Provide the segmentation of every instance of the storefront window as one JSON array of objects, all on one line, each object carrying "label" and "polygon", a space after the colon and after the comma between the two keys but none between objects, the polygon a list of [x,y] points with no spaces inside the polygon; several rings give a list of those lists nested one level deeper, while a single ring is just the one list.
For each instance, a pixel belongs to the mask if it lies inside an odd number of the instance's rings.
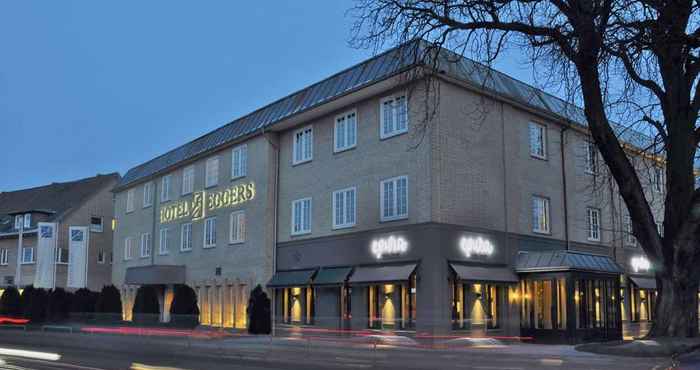
[{"label": "storefront window", "polygon": [[413,327],[415,322],[416,308],[415,310],[416,299],[415,276],[412,276],[408,282],[403,283],[372,285],[367,288],[368,298],[369,327],[380,329],[404,329]]},{"label": "storefront window", "polygon": [[521,308],[521,327],[531,329],[565,329],[567,321],[566,304],[567,300],[566,283],[566,278],[560,278],[556,279],[528,280],[522,280],[520,285],[522,301]]},{"label": "storefront window", "polygon": [[576,323],[576,327],[580,329],[605,328],[613,328],[617,327],[617,319],[619,307],[617,295],[618,291],[616,291],[614,281],[610,280],[594,280],[580,279],[575,282]]},{"label": "storefront window", "polygon": [[314,294],[313,289],[309,288],[295,287],[290,288],[285,288],[283,291],[283,303],[284,307],[283,318],[284,322],[292,324],[313,324],[314,322],[315,309],[314,304]]},{"label": "storefront window", "polygon": [[500,327],[500,321],[499,310],[501,298],[504,287],[497,285],[482,283],[452,282],[450,285],[452,293],[452,318],[453,328],[458,329],[486,328],[493,329]]}]

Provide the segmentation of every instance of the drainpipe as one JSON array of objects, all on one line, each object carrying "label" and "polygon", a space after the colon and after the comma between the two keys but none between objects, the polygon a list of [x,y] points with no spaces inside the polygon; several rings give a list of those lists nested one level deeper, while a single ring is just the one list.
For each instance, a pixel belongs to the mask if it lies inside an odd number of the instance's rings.
[{"label": "drainpipe", "polygon": [[[272,267],[273,275],[276,271],[277,259],[278,222],[279,198],[279,189],[278,185],[279,183],[280,153],[279,140],[276,146],[266,134],[264,125],[261,132],[269,144],[274,150],[274,160],[275,172],[274,176],[273,223],[273,231],[272,242],[273,246],[272,263]],[[274,289],[272,289],[271,294],[272,333],[271,334],[274,338],[276,331],[276,324],[275,320],[276,316],[276,295]]]},{"label": "drainpipe", "polygon": [[565,132],[568,128],[567,126],[563,126],[560,133],[560,143],[561,165],[563,192],[564,221],[565,247],[567,251],[570,250],[569,226],[568,215],[568,197],[567,186],[566,171],[565,142],[564,144],[565,136]]}]

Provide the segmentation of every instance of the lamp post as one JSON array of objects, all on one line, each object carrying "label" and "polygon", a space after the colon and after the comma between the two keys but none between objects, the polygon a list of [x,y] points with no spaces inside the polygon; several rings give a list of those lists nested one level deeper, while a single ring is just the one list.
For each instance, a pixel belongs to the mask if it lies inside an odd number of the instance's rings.
[{"label": "lamp post", "polygon": [[18,235],[18,243],[17,264],[15,276],[15,284],[18,288],[20,287],[21,271],[21,259],[22,253],[23,237],[24,221],[23,218],[19,224]]}]

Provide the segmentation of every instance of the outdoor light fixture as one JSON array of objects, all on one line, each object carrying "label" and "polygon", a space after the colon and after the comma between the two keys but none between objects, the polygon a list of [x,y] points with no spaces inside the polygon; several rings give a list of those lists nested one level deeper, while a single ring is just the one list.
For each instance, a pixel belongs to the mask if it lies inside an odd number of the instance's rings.
[{"label": "outdoor light fixture", "polygon": [[634,272],[647,271],[651,269],[651,264],[649,260],[645,257],[641,256],[638,256],[631,258],[630,263],[631,266],[634,271]]},{"label": "outdoor light fixture", "polygon": [[487,239],[480,237],[468,237],[462,237],[459,242],[460,248],[467,258],[471,258],[473,254],[474,255],[489,256],[493,254],[495,249],[492,243]]},{"label": "outdoor light fixture", "polygon": [[400,237],[391,236],[387,238],[378,239],[371,242],[371,251],[377,259],[381,259],[385,255],[395,255],[402,254],[406,252],[408,248],[408,243],[404,238]]}]

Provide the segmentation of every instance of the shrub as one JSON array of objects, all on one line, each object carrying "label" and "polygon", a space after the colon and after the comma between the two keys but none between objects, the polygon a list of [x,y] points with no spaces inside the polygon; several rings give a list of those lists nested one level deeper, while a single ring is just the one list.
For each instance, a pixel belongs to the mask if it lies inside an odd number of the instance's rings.
[{"label": "shrub", "polygon": [[21,300],[23,316],[33,322],[43,322],[46,317],[48,299],[48,295],[45,289],[39,288],[35,288],[30,285],[24,289],[21,296]]},{"label": "shrub", "polygon": [[122,314],[122,307],[121,296],[119,290],[113,285],[103,286],[96,303],[95,311],[101,313],[111,313]]},{"label": "shrub", "polygon": [[158,321],[160,310],[157,293],[154,287],[150,286],[142,286],[138,288],[135,299],[132,313],[133,313],[133,322],[149,322]]},{"label": "shrub", "polygon": [[248,317],[248,332],[251,334],[271,334],[271,304],[270,300],[260,285],[257,285],[251,293],[248,303],[247,313]]},{"label": "shrub", "polygon": [[70,313],[82,313],[86,314],[95,312],[95,307],[97,299],[97,293],[91,291],[85,288],[81,288],[76,291],[73,295],[72,303],[70,307]]},{"label": "shrub", "polygon": [[0,314],[4,315],[13,316],[21,316],[22,314],[21,298],[18,290],[14,287],[6,287],[0,299]]},{"label": "shrub", "polygon": [[47,319],[53,321],[61,321],[68,318],[72,300],[72,294],[67,292],[61,288],[55,288],[49,292],[48,296]]},{"label": "shrub", "polygon": [[196,327],[199,323],[199,309],[197,305],[197,297],[195,291],[190,287],[186,285],[176,285],[174,288],[174,293],[173,300],[170,307],[171,323],[180,326]]}]

